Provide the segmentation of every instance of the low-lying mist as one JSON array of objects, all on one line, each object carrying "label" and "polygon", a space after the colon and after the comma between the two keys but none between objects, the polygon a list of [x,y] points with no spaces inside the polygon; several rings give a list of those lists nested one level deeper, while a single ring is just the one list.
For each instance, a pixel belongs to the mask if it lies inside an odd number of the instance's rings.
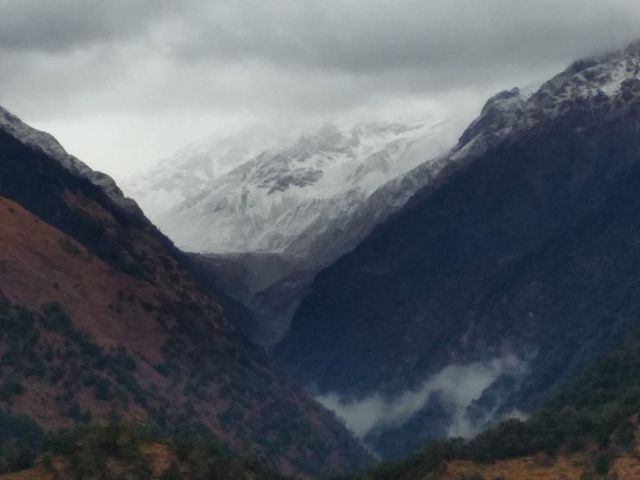
[{"label": "low-lying mist", "polygon": [[[504,375],[521,378],[527,371],[527,362],[518,358],[514,355],[507,355],[487,362],[476,362],[464,365],[452,364],[427,378],[419,389],[400,392],[392,398],[385,397],[377,393],[360,400],[346,401],[337,393],[330,393],[318,396],[317,401],[340,416],[357,437],[364,439],[369,432],[400,427],[427,405],[432,395],[437,395],[440,402],[446,403],[447,410],[453,412],[449,421],[448,436],[468,437],[477,433],[479,426],[467,416],[467,410],[475,400],[479,399],[485,390]],[[485,424],[490,421],[495,412],[487,412],[481,423]]]}]

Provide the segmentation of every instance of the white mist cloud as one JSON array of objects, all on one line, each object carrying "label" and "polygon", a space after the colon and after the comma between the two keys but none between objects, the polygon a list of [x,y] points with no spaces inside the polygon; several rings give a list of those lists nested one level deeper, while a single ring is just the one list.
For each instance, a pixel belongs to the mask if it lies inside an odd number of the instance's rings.
[{"label": "white mist cloud", "polygon": [[527,364],[513,355],[507,355],[488,362],[477,362],[465,365],[449,365],[427,379],[419,389],[401,392],[390,400],[377,393],[361,400],[346,401],[335,393],[329,393],[315,398],[325,407],[334,411],[359,438],[363,438],[373,430],[400,427],[428,403],[430,396],[437,393],[440,399],[454,412],[449,431],[450,436],[468,437],[476,433],[477,429],[466,415],[467,409],[489,387],[502,375],[523,376],[527,369]]}]

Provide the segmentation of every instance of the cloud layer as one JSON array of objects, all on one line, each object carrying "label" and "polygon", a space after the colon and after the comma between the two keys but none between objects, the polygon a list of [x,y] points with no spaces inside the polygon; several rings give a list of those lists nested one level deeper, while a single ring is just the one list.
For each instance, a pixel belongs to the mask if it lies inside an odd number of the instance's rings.
[{"label": "cloud layer", "polygon": [[[474,424],[467,415],[467,410],[474,400],[479,399],[484,391],[503,375],[519,378],[527,373],[527,363],[510,354],[487,362],[479,362],[463,365],[452,364],[448,366],[426,379],[420,388],[397,393],[391,400],[377,393],[363,399],[346,401],[333,392],[319,396],[315,399],[342,418],[357,437],[364,439],[371,431],[400,427],[427,405],[433,395],[437,395],[438,399],[445,403],[448,411],[452,412],[449,422],[449,436],[469,437],[477,432],[478,425]],[[489,422],[490,418],[486,417],[483,423]]]},{"label": "cloud layer", "polygon": [[53,130],[73,152],[107,170],[124,170],[168,154],[170,150],[213,129],[255,123],[291,123],[336,117],[356,111],[373,116],[379,110],[420,102],[464,123],[479,109],[485,97],[497,90],[525,83],[540,82],[576,57],[620,47],[640,34],[640,11],[635,0],[428,0],[308,0],[113,0],[105,3],[82,0],[5,0],[0,6],[0,103],[41,127]]}]

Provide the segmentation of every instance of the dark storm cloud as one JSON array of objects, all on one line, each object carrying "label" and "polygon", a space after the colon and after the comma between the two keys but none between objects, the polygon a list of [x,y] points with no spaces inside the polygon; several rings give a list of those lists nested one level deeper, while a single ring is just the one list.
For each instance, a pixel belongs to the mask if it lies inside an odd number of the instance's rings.
[{"label": "dark storm cloud", "polygon": [[59,52],[71,49],[84,49],[96,43],[114,40],[125,40],[130,37],[143,35],[150,24],[175,10],[178,3],[167,0],[3,0],[0,3],[0,47],[7,49]]},{"label": "dark storm cloud", "polygon": [[640,10],[637,1],[549,0],[349,0],[314,2],[294,0],[244,0],[199,4],[194,17],[184,26],[183,35],[173,40],[174,53],[183,59],[213,60],[239,60],[255,58],[283,66],[366,73],[403,69],[455,69],[464,66],[469,69],[507,63],[519,64],[523,67],[530,63],[548,62],[612,47],[640,35]]},{"label": "dark storm cloud", "polygon": [[96,43],[115,40],[128,41],[153,36],[157,54],[173,56],[176,60],[223,61],[240,62],[254,58],[287,68],[295,67],[373,73],[386,70],[445,68],[465,65],[472,69],[488,64],[546,62],[612,47],[640,35],[640,9],[636,0],[326,0],[57,0],[3,0],[0,4],[0,46],[6,49],[29,49],[56,52],[86,48]]}]

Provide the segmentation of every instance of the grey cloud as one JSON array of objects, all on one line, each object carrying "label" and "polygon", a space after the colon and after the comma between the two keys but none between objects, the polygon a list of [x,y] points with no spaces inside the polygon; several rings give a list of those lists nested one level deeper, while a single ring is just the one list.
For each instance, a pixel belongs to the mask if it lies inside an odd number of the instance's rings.
[{"label": "grey cloud", "polygon": [[[395,100],[437,103],[448,117],[468,122],[486,98],[497,90],[544,80],[577,57],[622,46],[640,34],[640,11],[635,0],[151,0],[0,0],[0,104],[31,121],[44,122],[55,131],[56,121],[72,133],[74,121],[82,135],[68,137],[69,145],[105,158],[117,152],[124,166],[137,159],[129,158],[131,132],[117,133],[119,118],[127,115],[128,125],[144,131],[149,118],[166,119],[161,135],[181,129],[187,137],[194,128],[188,125],[175,125],[171,118],[200,118],[211,113],[218,119],[252,117],[254,122],[269,122],[276,118],[282,123],[334,118],[358,109]],[[90,121],[115,129],[108,146],[99,131],[89,136],[85,126]]]},{"label": "grey cloud", "polygon": [[120,41],[128,38],[142,35],[153,22],[172,12],[178,6],[178,2],[170,0],[114,0],[102,1],[80,0],[6,0],[0,3],[0,48],[7,50],[25,50],[53,52],[61,52],[66,50],[85,49],[95,43],[110,41]]},{"label": "grey cloud", "polygon": [[187,60],[207,60],[224,58],[230,60],[257,58],[290,68],[297,67],[340,70],[355,73],[371,73],[385,70],[422,69],[476,68],[490,63],[526,64],[561,60],[623,43],[639,35],[640,10],[635,0],[596,1],[592,0],[544,0],[530,1],[498,0],[399,0],[392,2],[380,0],[338,0],[318,2],[244,0],[200,5],[199,15],[184,26],[183,34],[172,41],[173,54]]},{"label": "grey cloud", "polygon": [[[496,84],[504,88],[521,79],[537,81],[579,56],[621,46],[640,34],[640,11],[635,0],[543,0],[529,1],[503,0],[307,0],[111,0],[103,3],[86,0],[6,0],[0,4],[0,94],[17,96],[28,87],[41,97],[38,86],[69,95],[73,102],[86,92],[97,99],[109,97],[105,108],[166,108],[174,99],[188,109],[195,105],[260,104],[271,101],[272,108],[305,110],[346,108],[377,96],[430,94],[462,88],[478,88],[482,95]],[[122,93],[122,101],[113,100],[113,89]]]}]

